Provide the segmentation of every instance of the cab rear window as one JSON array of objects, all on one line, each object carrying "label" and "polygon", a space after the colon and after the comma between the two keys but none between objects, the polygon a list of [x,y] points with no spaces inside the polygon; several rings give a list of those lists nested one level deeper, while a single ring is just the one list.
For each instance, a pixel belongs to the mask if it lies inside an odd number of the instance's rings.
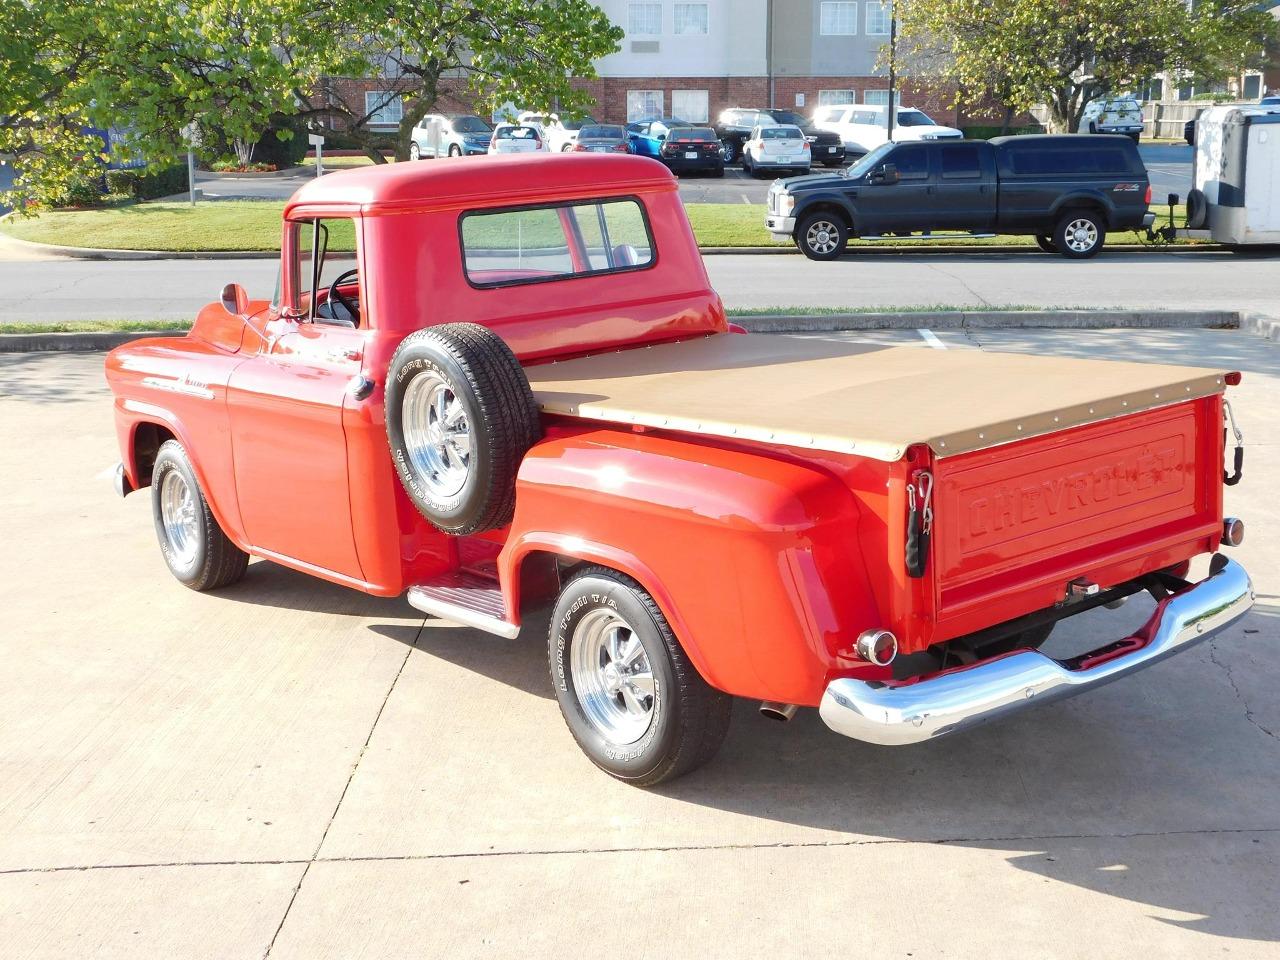
[{"label": "cab rear window", "polygon": [[462,216],[459,229],[467,280],[475,287],[501,287],[648,268],[655,260],[652,233],[642,205],[632,198],[470,212]]}]

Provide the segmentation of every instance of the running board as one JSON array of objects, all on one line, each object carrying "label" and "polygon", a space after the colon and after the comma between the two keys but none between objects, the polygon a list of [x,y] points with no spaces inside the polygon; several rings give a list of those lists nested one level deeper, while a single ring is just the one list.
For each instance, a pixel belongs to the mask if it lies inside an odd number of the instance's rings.
[{"label": "running board", "polygon": [[508,621],[502,594],[497,582],[489,578],[462,571],[434,582],[410,587],[407,596],[410,605],[429,615],[510,639],[515,638],[519,632],[519,625]]},{"label": "running board", "polygon": [[856,239],[871,241],[880,241],[885,240],[926,242],[944,240],[971,239],[990,239],[996,237],[995,233],[965,232],[934,232],[915,235],[900,236],[896,235],[861,235]]}]

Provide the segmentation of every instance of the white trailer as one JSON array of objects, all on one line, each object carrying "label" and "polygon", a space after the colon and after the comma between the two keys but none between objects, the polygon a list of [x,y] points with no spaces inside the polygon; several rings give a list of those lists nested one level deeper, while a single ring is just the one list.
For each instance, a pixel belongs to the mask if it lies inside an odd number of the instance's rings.
[{"label": "white trailer", "polygon": [[1259,106],[1217,106],[1206,109],[1197,117],[1192,190],[1187,199],[1187,226],[1199,236],[1205,230],[1213,241],[1229,245],[1280,244],[1280,108]]}]

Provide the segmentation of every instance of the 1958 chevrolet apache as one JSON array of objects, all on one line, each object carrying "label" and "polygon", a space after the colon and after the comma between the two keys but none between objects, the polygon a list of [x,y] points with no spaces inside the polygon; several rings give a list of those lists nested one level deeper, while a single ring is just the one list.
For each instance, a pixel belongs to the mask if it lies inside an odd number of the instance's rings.
[{"label": "1958 chevrolet apache", "polygon": [[[122,458],[116,481],[122,495],[149,485],[162,554],[177,580],[198,591],[233,585],[253,554],[381,597],[401,596],[431,615],[512,638],[532,605],[555,603],[548,642],[550,676],[569,730],[593,763],[635,785],[655,785],[706,763],[726,736],[732,697],[750,698],[779,720],[812,706],[833,731],[876,744],[911,744],[1117,679],[1205,639],[1245,614],[1254,597],[1246,571],[1216,550],[1243,537],[1241,521],[1225,518],[1225,470],[1228,371],[741,335],[711,288],[670,172],[644,157],[574,155],[437,161],[334,173],[301,188],[284,209],[279,287],[269,303],[230,283],[184,338],[134,341],[107,358]],[[1063,661],[1038,652],[1056,621],[1141,591],[1158,601],[1143,629]],[[1214,553],[1206,579],[1187,582],[1190,560]]]}]

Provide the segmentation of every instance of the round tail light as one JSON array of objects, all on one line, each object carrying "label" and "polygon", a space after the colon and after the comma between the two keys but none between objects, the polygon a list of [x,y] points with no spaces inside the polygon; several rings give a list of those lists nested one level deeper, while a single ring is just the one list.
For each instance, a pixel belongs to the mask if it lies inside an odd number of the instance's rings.
[{"label": "round tail light", "polygon": [[1244,540],[1244,524],[1241,519],[1234,517],[1226,517],[1223,522],[1223,531],[1220,543],[1225,546],[1238,547]]},{"label": "round tail light", "polygon": [[878,666],[888,666],[895,658],[898,652],[898,642],[893,632],[883,629],[866,630],[860,635],[855,643],[855,651],[861,659]]}]

